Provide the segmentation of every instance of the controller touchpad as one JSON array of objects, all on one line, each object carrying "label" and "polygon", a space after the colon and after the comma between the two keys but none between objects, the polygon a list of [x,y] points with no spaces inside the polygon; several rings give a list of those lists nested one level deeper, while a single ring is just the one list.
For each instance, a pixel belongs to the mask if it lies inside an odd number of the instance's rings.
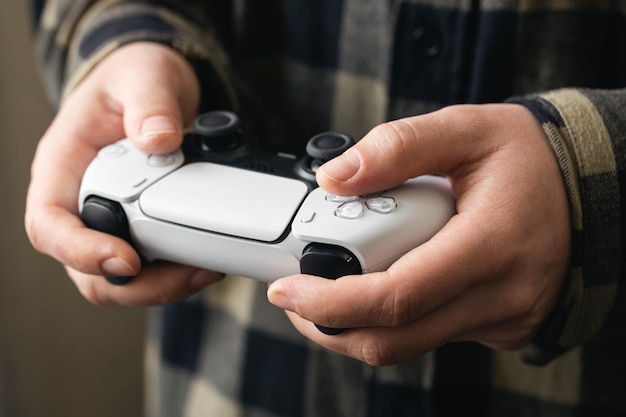
[{"label": "controller touchpad", "polygon": [[154,218],[182,225],[233,236],[271,242],[278,240],[288,227],[294,215],[308,192],[307,186],[302,181],[205,162],[198,162],[184,166],[153,185],[143,192],[139,201],[141,209],[145,214]]}]

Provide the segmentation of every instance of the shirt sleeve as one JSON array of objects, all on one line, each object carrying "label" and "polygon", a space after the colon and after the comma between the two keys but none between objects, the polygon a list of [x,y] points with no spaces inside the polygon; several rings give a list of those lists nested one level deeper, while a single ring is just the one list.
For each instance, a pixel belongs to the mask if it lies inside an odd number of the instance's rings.
[{"label": "shirt sleeve", "polygon": [[623,285],[625,266],[626,233],[625,228],[626,210],[624,206],[626,199],[626,119],[622,111],[626,106],[626,90],[602,90],[564,89],[511,100],[524,105],[532,111],[542,124],[559,162],[568,193],[573,234],[569,275],[559,303],[533,342],[524,352],[525,362],[541,365],[599,333],[612,332],[625,318]]},{"label": "shirt sleeve", "polygon": [[219,41],[212,18],[218,19],[201,0],[181,0],[170,4],[166,1],[90,0],[56,0],[44,2],[38,1],[33,5],[35,28],[36,54],[42,69],[42,76],[52,108],[56,111],[66,95],[106,56],[119,47],[132,42],[143,41],[157,42],[168,46],[182,54],[194,67],[201,86],[201,110],[212,108],[230,109],[236,106],[233,83],[229,75],[227,56]]}]

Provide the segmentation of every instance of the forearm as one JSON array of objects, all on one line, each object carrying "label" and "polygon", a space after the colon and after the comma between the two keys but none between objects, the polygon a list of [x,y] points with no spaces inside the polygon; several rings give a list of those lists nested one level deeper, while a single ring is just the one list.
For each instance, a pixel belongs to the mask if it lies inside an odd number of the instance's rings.
[{"label": "forearm", "polygon": [[[132,42],[143,41],[157,42],[169,46],[184,56],[194,67],[202,88],[203,109],[214,107],[231,108],[235,106],[233,84],[230,80],[226,55],[219,43],[218,38],[207,16],[211,12],[199,13],[203,2],[181,1],[180,9],[167,6],[162,2],[118,1],[60,0],[44,3],[41,15],[36,16],[36,33],[37,56],[44,71],[44,81],[52,106],[56,109],[65,96],[107,55],[121,46]],[[182,13],[183,7],[192,13]],[[189,17],[195,13],[195,18]]]}]

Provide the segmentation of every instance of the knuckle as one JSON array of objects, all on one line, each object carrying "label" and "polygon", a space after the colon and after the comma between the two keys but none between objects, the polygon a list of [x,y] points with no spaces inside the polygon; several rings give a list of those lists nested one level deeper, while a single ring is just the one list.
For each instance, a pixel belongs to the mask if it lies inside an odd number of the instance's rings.
[{"label": "knuckle", "polygon": [[463,130],[483,129],[488,127],[490,124],[487,119],[489,116],[490,112],[478,111],[480,107],[473,105],[452,105],[440,109],[439,113],[442,117],[441,122],[453,128]]},{"label": "knuckle", "polygon": [[[50,226],[56,223],[54,213],[41,211],[36,214],[27,211],[25,218],[25,230],[29,240],[33,248],[40,253],[48,255],[65,265],[67,265],[78,271],[86,273],[100,273],[100,268],[93,265],[93,256],[85,256],[85,249],[87,246],[77,234],[75,229],[64,229],[60,228],[54,229]],[[105,246],[98,247],[98,253],[109,249]]]},{"label": "knuckle", "polygon": [[509,351],[514,351],[519,350],[527,346],[532,340],[536,332],[536,327],[530,325],[527,323],[524,322],[520,323],[514,323],[514,325],[508,325],[505,330],[501,330],[496,332],[492,331],[475,338],[479,343],[496,350]]},{"label": "knuckle", "polygon": [[532,341],[533,335],[528,329],[521,329],[510,337],[509,339],[502,342],[495,349],[506,351],[517,351],[527,346]]},{"label": "knuckle", "polygon": [[398,363],[397,355],[396,354],[392,347],[381,339],[373,337],[366,337],[360,340],[356,354],[356,358],[365,363],[371,366],[379,367]]},{"label": "knuckle", "polygon": [[29,211],[27,211],[25,217],[25,230],[30,242],[34,249],[41,253],[45,252],[43,243],[42,243],[40,235],[38,232],[39,231],[38,224],[39,224],[38,217],[34,215]]},{"label": "knuckle", "polygon": [[527,288],[525,289],[519,289],[513,292],[514,294],[506,298],[506,313],[510,320],[526,320],[532,317],[534,314],[536,304],[535,299],[531,290]]},{"label": "knuckle", "polygon": [[399,327],[411,322],[418,313],[420,304],[418,300],[414,299],[414,295],[409,293],[403,289],[396,288],[385,301],[380,311],[380,320],[381,324],[393,327]]},{"label": "knuckle", "polygon": [[396,158],[400,159],[404,156],[408,154],[409,150],[414,146],[417,134],[412,124],[404,120],[400,119],[380,124],[372,130],[372,135],[377,139],[375,152],[385,155],[391,155]]},{"label": "knuckle", "polygon": [[301,317],[305,318],[325,327],[336,328],[344,327],[342,320],[337,317],[336,313],[334,313],[329,309],[316,310],[314,311],[306,309],[301,308],[297,308],[296,313]]},{"label": "knuckle", "polygon": [[383,143],[392,143],[401,138],[401,134],[400,136],[398,129],[393,126],[398,122],[385,122],[374,127],[371,132],[371,135]]},{"label": "knuckle", "polygon": [[112,304],[111,300],[104,296],[98,288],[96,280],[103,277],[90,276],[79,279],[75,279],[75,283],[81,295],[88,301],[92,304],[96,306],[108,306]]},{"label": "knuckle", "polygon": [[196,270],[188,267],[169,265],[155,264],[143,271],[137,279],[145,283],[149,280],[151,283],[149,291],[141,291],[141,295],[137,294],[137,297],[132,304],[145,305],[165,305],[185,299],[194,294],[193,290],[190,283]]},{"label": "knuckle", "polygon": [[101,273],[100,265],[95,266],[91,264],[91,258],[83,256],[83,254],[79,253],[77,249],[63,243],[63,239],[59,239],[52,242],[52,253],[54,257],[64,264],[84,273]]},{"label": "knuckle", "polygon": [[154,293],[150,299],[144,300],[143,304],[150,305],[164,305],[172,303],[186,298],[192,294],[190,290],[181,285],[173,287],[162,287]]}]

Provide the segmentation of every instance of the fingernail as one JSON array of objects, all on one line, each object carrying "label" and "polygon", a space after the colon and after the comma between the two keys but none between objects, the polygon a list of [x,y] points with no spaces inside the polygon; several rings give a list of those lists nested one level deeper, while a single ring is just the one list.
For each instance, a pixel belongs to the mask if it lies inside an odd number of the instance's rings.
[{"label": "fingernail", "polygon": [[148,118],[143,121],[141,129],[141,134],[143,139],[149,139],[155,136],[177,134],[179,133],[179,128],[173,121],[170,117],[165,116],[161,115],[157,115]]},{"label": "fingernail", "polygon": [[122,277],[133,276],[137,274],[132,267],[122,259],[118,257],[114,257],[106,260],[102,262],[101,267],[105,275],[115,277]]},{"label": "fingernail", "polygon": [[361,164],[360,159],[356,153],[348,151],[343,154],[327,162],[318,169],[318,173],[320,173],[329,179],[335,182],[346,182],[351,178],[359,171]]},{"label": "fingernail", "polygon": [[273,305],[282,309],[290,311],[295,311],[295,306],[292,300],[281,290],[279,285],[272,284],[269,288],[267,293],[268,299]]},{"label": "fingernail", "polygon": [[219,275],[215,272],[204,270],[199,270],[190,277],[189,282],[189,287],[191,291],[196,292],[201,290],[207,286],[219,280]]}]

